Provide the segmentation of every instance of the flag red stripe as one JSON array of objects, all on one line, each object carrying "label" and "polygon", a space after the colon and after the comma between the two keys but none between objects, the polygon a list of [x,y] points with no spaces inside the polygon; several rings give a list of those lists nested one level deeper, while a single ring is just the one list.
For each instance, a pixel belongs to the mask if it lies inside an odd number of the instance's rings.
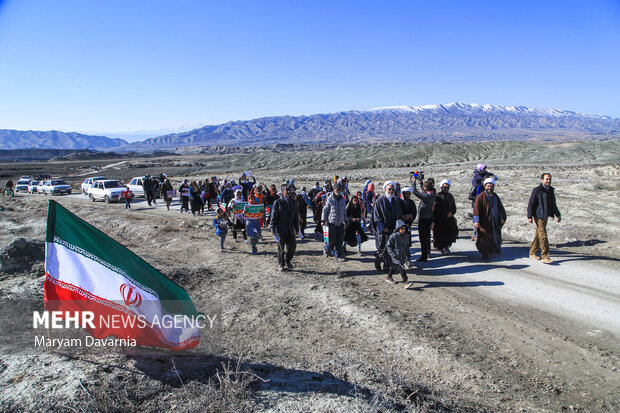
[{"label": "flag red stripe", "polygon": [[89,311],[95,313],[94,329],[89,327],[83,329],[95,338],[100,339],[110,336],[125,339],[135,339],[137,345],[146,346],[153,346],[179,350],[185,350],[194,348],[198,345],[199,337],[193,337],[183,342],[176,344],[167,342],[157,327],[148,325],[139,328],[137,321],[133,327],[119,323],[108,326],[97,321],[102,317],[112,320],[114,316],[118,320],[122,319],[137,318],[132,312],[117,304],[98,297],[89,297],[79,292],[88,293],[78,287],[58,281],[46,273],[46,279],[44,285],[44,294],[45,308],[49,311],[65,311],[74,312]]}]

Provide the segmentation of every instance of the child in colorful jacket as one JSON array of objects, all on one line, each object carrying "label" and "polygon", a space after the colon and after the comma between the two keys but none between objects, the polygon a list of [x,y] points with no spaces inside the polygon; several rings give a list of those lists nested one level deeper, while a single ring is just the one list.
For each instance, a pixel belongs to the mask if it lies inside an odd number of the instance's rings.
[{"label": "child in colorful jacket", "polygon": [[216,211],[216,217],[213,221],[213,225],[215,229],[216,234],[219,238],[220,251],[222,253],[225,239],[228,232],[228,227],[233,225],[229,218],[227,214],[223,208],[219,207]]},{"label": "child in colorful jacket", "polygon": [[[248,237],[249,237],[252,250],[252,254],[255,255],[259,252],[257,250],[257,246],[261,233],[261,227],[262,213],[260,218],[251,218],[247,215],[245,216],[246,226],[246,232]],[[249,195],[249,206],[262,205],[254,194]]]}]

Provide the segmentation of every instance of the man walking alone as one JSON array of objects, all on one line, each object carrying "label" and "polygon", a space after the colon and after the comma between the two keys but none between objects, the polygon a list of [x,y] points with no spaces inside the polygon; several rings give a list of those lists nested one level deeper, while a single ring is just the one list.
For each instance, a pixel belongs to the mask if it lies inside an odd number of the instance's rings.
[{"label": "man walking alone", "polygon": [[[529,223],[536,222],[536,231],[535,236],[530,248],[529,257],[535,259],[542,259],[543,263],[549,264],[553,263],[549,256],[549,245],[546,228],[549,216],[553,221],[553,217],[557,217],[557,222],[561,222],[561,216],[557,206],[553,187],[551,185],[552,178],[550,173],[543,173],[541,176],[541,184],[533,189],[528,205],[527,214]],[[540,248],[540,257],[536,254]]]}]

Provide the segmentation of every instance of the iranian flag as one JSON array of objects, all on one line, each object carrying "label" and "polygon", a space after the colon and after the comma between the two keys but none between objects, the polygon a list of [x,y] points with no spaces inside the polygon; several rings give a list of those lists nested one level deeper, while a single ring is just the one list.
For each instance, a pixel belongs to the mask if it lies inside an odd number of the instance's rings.
[{"label": "iranian flag", "polygon": [[196,310],[187,292],[139,257],[96,228],[79,218],[54,201],[49,201],[46,241],[45,281],[44,286],[45,306],[48,311],[91,312],[95,315],[93,327],[82,326],[89,334],[98,339],[114,336],[123,339],[135,339],[136,345],[151,346],[179,350],[191,349],[198,346],[200,331],[195,320],[201,316]]}]

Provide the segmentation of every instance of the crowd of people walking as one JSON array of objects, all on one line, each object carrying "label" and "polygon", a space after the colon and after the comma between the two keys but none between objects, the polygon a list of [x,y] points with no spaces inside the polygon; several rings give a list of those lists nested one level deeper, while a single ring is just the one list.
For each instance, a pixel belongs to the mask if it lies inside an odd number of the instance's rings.
[{"label": "crowd of people walking", "polygon": [[[185,179],[176,192],[166,176],[162,176],[161,195],[168,209],[174,196],[179,195],[180,211],[199,215],[215,210],[213,223],[219,242],[219,251],[224,251],[227,237],[231,231],[233,244],[240,240],[250,245],[252,254],[257,254],[264,230],[269,230],[277,244],[278,270],[293,269],[297,239],[302,240],[308,236],[306,229],[311,223],[309,217],[315,222],[310,235],[323,240],[322,255],[341,263],[346,260],[347,246],[362,255],[362,244],[374,237],[375,247],[374,260],[376,271],[387,274],[386,282],[395,283],[392,275],[399,273],[407,287],[407,270],[414,266],[412,259],[412,231],[417,218],[417,227],[420,255],[414,262],[421,263],[430,260],[432,248],[442,255],[452,254],[451,248],[458,238],[459,230],[456,219],[457,203],[450,191],[452,184],[449,179],[442,179],[437,190],[433,178],[424,179],[423,173],[415,172],[405,188],[395,181],[387,181],[379,186],[383,193],[377,193],[375,183],[367,179],[362,190],[352,194],[347,177],[336,176],[321,183],[317,181],[309,191],[306,187],[297,188],[293,179],[278,186],[257,181],[254,176],[242,174],[238,181],[220,181],[214,176],[199,182]],[[472,238],[483,260],[501,252],[503,226],[507,218],[501,199],[495,192],[497,176],[487,170],[486,165],[480,163],[473,172],[471,194],[474,232]],[[559,216],[549,173],[543,174],[541,185],[534,189],[528,208],[528,219],[537,225],[536,235],[529,256],[550,263],[546,226],[548,216]]]},{"label": "crowd of people walking", "polygon": [[[425,179],[423,173],[412,172],[408,186],[404,187],[393,181],[387,181],[379,186],[384,193],[377,193],[377,186],[370,180],[366,181],[362,190],[355,193],[350,191],[348,178],[335,176],[322,184],[318,180],[309,191],[305,187],[297,188],[294,180],[288,180],[279,186],[260,183],[248,171],[241,175],[238,181],[219,180],[216,176],[200,181],[184,179],[176,190],[165,173],[157,179],[146,176],[143,182],[145,196],[149,206],[156,204],[158,198],[162,199],[169,211],[174,198],[179,197],[180,212],[202,215],[214,210],[213,226],[219,241],[219,250],[224,251],[228,234],[232,232],[232,242],[237,244],[240,234],[243,242],[250,245],[252,254],[256,254],[265,229],[269,230],[277,244],[278,270],[293,269],[297,239],[307,238],[308,216],[312,217],[314,224],[313,236],[323,240],[322,254],[339,262],[345,261],[348,246],[354,249],[356,254],[362,255],[362,245],[373,235],[375,244],[374,265],[378,272],[387,274],[386,282],[394,283],[393,274],[399,273],[404,284],[408,287],[406,270],[412,268],[412,231],[416,218],[420,255],[415,261],[421,263],[431,259],[431,246],[442,255],[452,254],[451,248],[458,238],[459,230],[455,215],[457,211],[456,201],[450,191],[452,182],[443,178],[437,191],[434,178]],[[483,259],[488,259],[493,254],[501,253],[502,239],[502,228],[508,218],[500,197],[495,192],[497,176],[487,170],[486,164],[479,164],[474,171],[469,198],[472,202],[473,240]],[[549,217],[561,219],[549,173],[543,173],[540,185],[533,189],[527,208],[527,219],[536,225],[536,233],[529,252],[531,258],[547,263],[552,263],[546,229]],[[133,195],[127,186],[120,196],[126,203],[125,209],[130,209]]]}]

